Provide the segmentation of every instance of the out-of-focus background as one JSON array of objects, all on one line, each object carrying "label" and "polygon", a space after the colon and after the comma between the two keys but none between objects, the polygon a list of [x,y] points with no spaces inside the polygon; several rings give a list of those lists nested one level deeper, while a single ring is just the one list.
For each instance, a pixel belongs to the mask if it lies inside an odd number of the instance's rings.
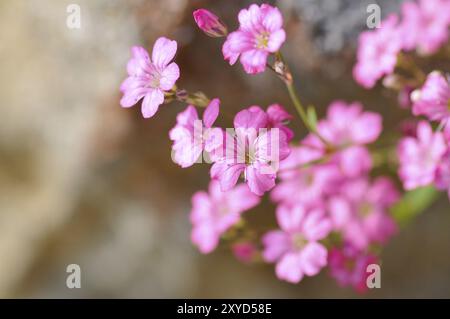
[{"label": "out-of-focus background", "polygon": [[[230,68],[221,56],[221,41],[207,37],[197,29],[192,18],[192,10],[201,7],[212,9],[234,30],[239,9],[249,5],[250,1],[136,0],[2,0],[0,6],[0,297],[58,297],[67,298],[90,297],[273,297],[277,298],[336,297],[356,297],[352,290],[339,288],[324,270],[318,277],[304,279],[298,286],[276,280],[272,265],[242,265],[227,250],[222,248],[207,256],[201,255],[189,242],[189,223],[190,197],[197,189],[206,189],[208,181],[208,165],[199,165],[182,170],[171,161],[168,131],[175,123],[175,115],[185,107],[176,103],[163,106],[154,118],[144,120],[138,106],[123,110],[119,105],[119,85],[126,75],[126,65],[132,45],[138,44],[150,49],[156,38],[163,35],[178,41],[179,49],[176,60],[182,70],[179,85],[190,90],[202,90],[212,97],[220,97],[229,114],[253,104],[266,106],[277,101],[291,109],[283,84],[269,72],[256,76],[244,75],[240,64]],[[384,114],[386,128],[395,127],[404,115],[395,102],[395,97],[380,89],[365,91],[354,83],[351,74],[357,35],[365,26],[367,4],[375,2],[380,4],[383,16],[398,9],[401,1],[305,0],[271,0],[283,11],[288,40],[282,49],[295,74],[298,88],[305,103],[315,103],[321,116],[332,99],[362,100],[367,108]],[[448,198],[443,197],[401,231],[382,253],[382,287],[369,292],[366,297],[450,297],[450,213]],[[67,289],[66,284],[66,266],[73,263],[81,265],[82,289]],[[81,9],[81,29],[69,29],[66,25],[67,5],[77,3]],[[267,203],[248,213],[252,219],[273,214],[273,206]],[[305,133],[299,123],[293,123],[298,137]]]}]

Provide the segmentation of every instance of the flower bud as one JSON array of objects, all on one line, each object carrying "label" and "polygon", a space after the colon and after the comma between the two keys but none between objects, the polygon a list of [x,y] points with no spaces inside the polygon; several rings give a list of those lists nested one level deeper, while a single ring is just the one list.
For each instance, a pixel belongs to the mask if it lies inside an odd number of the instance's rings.
[{"label": "flower bud", "polygon": [[196,23],[201,30],[211,37],[223,37],[227,35],[227,29],[226,27],[215,14],[205,9],[199,9],[194,11],[193,15]]}]

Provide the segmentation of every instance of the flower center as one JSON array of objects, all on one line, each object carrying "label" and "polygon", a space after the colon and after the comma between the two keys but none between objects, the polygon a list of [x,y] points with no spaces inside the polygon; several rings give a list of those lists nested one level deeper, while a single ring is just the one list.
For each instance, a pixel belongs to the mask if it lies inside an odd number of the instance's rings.
[{"label": "flower center", "polygon": [[149,84],[150,87],[153,88],[159,88],[160,84],[161,76],[158,71],[155,71],[151,73],[151,78]]},{"label": "flower center", "polygon": [[359,206],[359,215],[362,217],[367,217],[372,211],[372,205],[366,201]]},{"label": "flower center", "polygon": [[292,241],[292,245],[294,250],[300,250],[306,245],[307,241],[302,234],[296,233],[298,234],[294,234],[291,239]]},{"label": "flower center", "polygon": [[263,49],[267,48],[269,39],[269,33],[265,32],[259,33],[261,34],[256,35],[256,48],[259,49]]},{"label": "flower center", "polygon": [[450,98],[447,103],[447,107],[450,112]]},{"label": "flower center", "polygon": [[355,260],[351,259],[347,259],[346,261],[345,259],[344,265],[345,269],[351,272],[354,268],[356,263]]}]

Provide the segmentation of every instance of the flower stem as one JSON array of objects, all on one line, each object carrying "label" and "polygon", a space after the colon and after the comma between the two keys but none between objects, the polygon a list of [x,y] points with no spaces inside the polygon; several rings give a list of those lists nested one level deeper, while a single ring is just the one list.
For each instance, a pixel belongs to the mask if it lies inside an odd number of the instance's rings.
[{"label": "flower stem", "polygon": [[277,75],[285,84],[292,102],[294,105],[300,118],[305,126],[309,131],[315,135],[331,150],[332,148],[330,144],[320,135],[316,129],[315,124],[311,123],[308,117],[307,113],[300,100],[296,91],[294,84],[294,80],[291,72],[280,51],[275,53],[276,60],[273,66],[269,65],[270,69],[277,74]]}]

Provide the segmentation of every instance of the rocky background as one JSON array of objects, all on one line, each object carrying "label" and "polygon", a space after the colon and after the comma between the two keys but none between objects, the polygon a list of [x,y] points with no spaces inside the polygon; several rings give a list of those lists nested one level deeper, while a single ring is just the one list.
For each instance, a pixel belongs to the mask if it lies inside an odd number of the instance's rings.
[{"label": "rocky background", "polygon": [[[220,14],[233,29],[237,24],[235,16],[250,1],[136,0],[129,1],[109,0],[3,0],[0,4],[0,297],[44,297],[57,298],[100,297],[192,297],[236,298],[243,297],[303,298],[308,297],[357,297],[351,290],[338,288],[325,272],[298,285],[283,283],[275,278],[272,265],[241,265],[225,248],[203,257],[189,242],[190,227],[188,217],[191,193],[208,185],[208,167],[200,165],[183,171],[171,162],[168,132],[183,106],[175,103],[162,107],[153,119],[141,119],[139,108],[123,109],[119,106],[119,84],[125,77],[125,68],[131,46],[137,43],[150,49],[155,39],[162,35],[178,40],[180,48],[176,59],[183,72],[178,84],[190,90],[203,90],[210,96],[218,96],[229,113],[252,104],[267,105],[277,101],[291,108],[283,85],[270,72],[252,77],[245,75],[240,66],[229,67],[221,56],[219,41],[207,37],[196,29],[191,13],[197,7],[207,7]],[[351,77],[356,36],[364,28],[367,3],[379,2],[384,15],[399,8],[399,1],[303,0],[280,0],[275,3],[283,10],[288,38],[283,50],[293,69],[304,103],[315,103],[321,116],[332,99],[362,100],[366,107],[384,114],[387,129],[395,127],[404,114],[395,104],[395,97],[380,89],[367,92],[356,86]],[[365,297],[450,297],[450,212],[448,198],[442,198],[401,231],[383,252],[382,288],[369,292]],[[66,266],[73,263],[80,264],[82,272],[82,289],[66,288]],[[66,8],[72,2],[81,6],[82,29],[66,28]],[[267,203],[248,214],[253,219],[273,214],[273,206]],[[301,125],[294,123],[298,136],[304,134]]]}]

